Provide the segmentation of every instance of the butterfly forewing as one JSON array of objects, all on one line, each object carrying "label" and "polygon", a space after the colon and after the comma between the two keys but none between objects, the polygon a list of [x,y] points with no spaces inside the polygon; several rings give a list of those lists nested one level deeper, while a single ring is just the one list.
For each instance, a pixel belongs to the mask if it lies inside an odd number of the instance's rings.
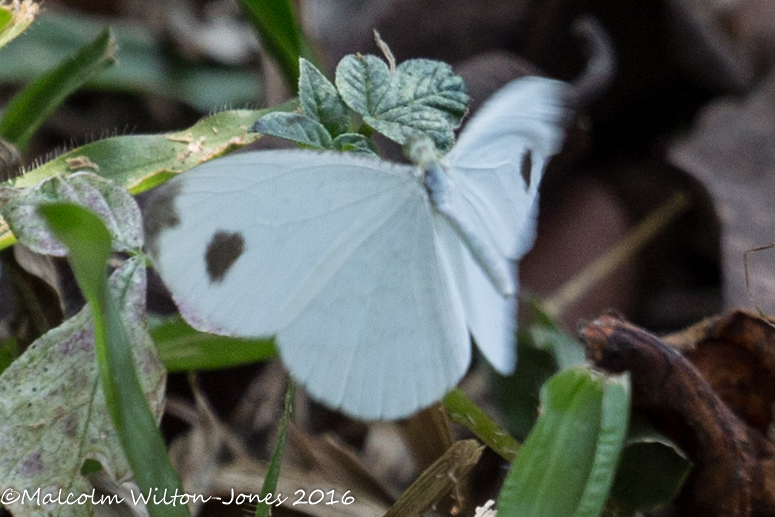
[{"label": "butterfly forewing", "polygon": [[244,336],[275,336],[284,363],[316,398],[364,418],[398,418],[436,401],[462,377],[471,356],[461,301],[450,280],[452,272],[434,237],[432,208],[413,168],[353,155],[298,150],[245,153],[210,162],[168,183],[150,200],[145,219],[168,222],[149,231],[149,244],[156,266],[188,321],[202,330]]}]

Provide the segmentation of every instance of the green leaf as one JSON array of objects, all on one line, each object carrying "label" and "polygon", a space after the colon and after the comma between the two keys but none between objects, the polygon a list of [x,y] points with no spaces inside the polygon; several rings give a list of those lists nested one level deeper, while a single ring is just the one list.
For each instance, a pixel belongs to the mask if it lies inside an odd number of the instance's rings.
[{"label": "green leaf", "polygon": [[[255,68],[239,68],[220,65],[201,60],[196,62],[184,61],[169,50],[168,46],[149,25],[127,19],[112,18],[111,25],[118,47],[118,64],[89,80],[84,87],[146,95],[155,95],[182,101],[204,113],[229,105],[240,106],[255,103],[261,99],[261,73]],[[104,28],[104,18],[87,16],[83,13],[71,14],[50,9],[34,23],[34,29],[3,48],[0,82],[28,83],[50,70],[95,38]]]},{"label": "green leaf", "polygon": [[299,77],[299,58],[302,57],[309,60],[313,60],[312,52],[298,24],[289,0],[240,0],[247,19],[251,22],[257,31],[265,48],[277,63],[289,87],[294,88],[298,85]]},{"label": "green leaf", "polygon": [[257,120],[255,124],[251,127],[251,131],[267,135],[283,138],[305,146],[321,149],[330,149],[332,145],[332,138],[324,126],[318,122],[300,113],[274,112],[266,115]]},{"label": "green leaf", "polygon": [[303,114],[312,119],[321,123],[332,136],[337,137],[345,133],[350,125],[350,111],[342,100],[333,84],[316,68],[308,61],[302,58],[300,62],[299,98]]},{"label": "green leaf", "polygon": [[615,471],[619,454],[627,427],[629,408],[629,376],[607,377],[586,368],[572,368],[551,378],[541,391],[542,412],[532,432],[523,445],[507,477],[499,499],[498,517],[525,517],[550,515],[554,517],[585,517],[601,515]]},{"label": "green leaf", "polygon": [[442,62],[424,59],[410,60],[400,64],[393,73],[382,60],[374,56],[348,55],[340,61],[336,73],[336,84],[343,101],[354,111],[362,115],[365,122],[387,137],[403,145],[418,132],[426,133],[441,151],[448,151],[454,142],[454,129],[459,126],[467,109],[468,99],[462,78],[454,73],[449,65]]},{"label": "green leaf", "polygon": [[645,512],[666,505],[676,497],[691,469],[692,465],[683,451],[671,440],[655,430],[643,419],[634,417],[631,422],[619,465],[611,492],[612,499],[622,515],[631,515],[637,512]]},{"label": "green leaf", "polygon": [[277,352],[272,339],[240,339],[204,333],[193,329],[178,316],[176,316],[153,328],[150,333],[156,344],[163,362],[170,372],[221,369],[266,360],[276,356]]},{"label": "green leaf", "polygon": [[363,116],[368,116],[374,112],[390,86],[391,74],[387,64],[381,59],[372,55],[363,55],[358,54],[345,56],[336,67],[335,80],[336,86],[343,101],[354,111]]},{"label": "green leaf", "polygon": [[466,427],[495,452],[507,461],[512,462],[515,458],[520,444],[495,422],[459,389],[455,388],[443,398],[443,403],[451,419],[456,422]]},{"label": "green leaf", "polygon": [[42,182],[34,188],[21,191],[4,205],[1,210],[3,216],[18,239],[36,253],[58,256],[66,256],[66,248],[50,234],[48,223],[38,214],[38,207],[42,204],[61,202],[73,203],[88,208],[97,214],[109,230],[112,241],[112,249],[117,251],[132,252],[142,247],[143,243],[142,219],[138,205],[125,188],[95,174],[83,171],[66,176],[55,176]]},{"label": "green leaf", "polygon": [[26,30],[35,18],[38,13],[38,5],[31,0],[24,0],[18,3],[0,6],[0,47],[2,47]]},{"label": "green leaf", "polygon": [[358,133],[345,133],[338,136],[333,140],[332,147],[337,150],[347,152],[353,152],[366,154],[375,156],[379,156],[372,140]]},{"label": "green leaf", "polygon": [[0,121],[0,134],[21,150],[34,133],[62,102],[69,95],[94,76],[115,63],[115,41],[110,31],[106,29],[91,43],[83,47],[75,54],[25,88],[11,100]]},{"label": "green leaf", "polygon": [[[276,494],[276,490],[286,441],[287,431],[288,424],[293,410],[293,402],[295,394],[295,384],[293,380],[289,378],[285,401],[284,412],[280,423],[280,427],[274,451],[261,489],[260,500],[265,501],[273,500],[269,494]],[[270,505],[262,501],[256,506],[255,517],[266,517],[270,515]]]},{"label": "green leaf", "polygon": [[[132,345],[117,305],[108,290],[105,269],[111,246],[110,234],[96,215],[77,205],[55,204],[40,207],[41,213],[49,221],[52,231],[70,250],[70,261],[76,278],[90,306],[94,319],[94,335],[101,380],[111,419],[140,489],[144,492],[167,489],[169,493],[182,492],[182,487],[171,465],[164,443],[139,382],[132,355]],[[187,508],[181,505],[154,504],[147,506],[150,516],[189,516]]]},{"label": "green leaf", "polygon": [[[34,490],[42,486],[72,494],[91,493],[92,487],[84,476],[82,465],[99,463],[117,480],[131,478],[131,471],[112,423],[101,387],[94,340],[94,327],[91,309],[85,306],[80,312],[39,338],[0,375],[0,486]],[[130,337],[135,362],[144,394],[148,398],[155,418],[160,418],[164,407],[164,386],[166,373],[145,326],[146,270],[143,258],[129,259],[110,276],[109,288],[118,301]],[[86,508],[76,505],[60,507],[60,517],[80,517],[86,514]],[[14,515],[30,515],[30,508],[14,508]],[[40,514],[36,509],[31,510],[35,516]]]}]

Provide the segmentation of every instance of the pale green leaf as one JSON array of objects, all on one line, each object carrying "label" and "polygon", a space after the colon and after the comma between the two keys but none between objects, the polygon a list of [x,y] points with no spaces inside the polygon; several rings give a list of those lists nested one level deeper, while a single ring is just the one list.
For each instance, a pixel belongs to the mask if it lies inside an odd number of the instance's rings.
[{"label": "pale green leaf", "polygon": [[[55,491],[60,488],[66,493],[71,491],[75,494],[91,492],[91,487],[80,473],[82,464],[88,459],[97,460],[114,479],[125,479],[131,472],[108,414],[95,357],[93,319],[89,306],[38,339],[0,375],[0,486],[35,491],[38,487]],[[129,260],[111,276],[110,290],[117,299],[127,326],[135,362],[144,394],[149,401],[155,418],[160,418],[163,408],[165,372],[152,341],[142,326],[145,310],[145,268],[142,260]],[[12,506],[15,515],[49,515],[44,511],[25,504],[24,508]],[[86,508],[77,505],[60,507],[60,516],[83,516]]]},{"label": "pale green leaf", "polygon": [[2,214],[19,240],[36,253],[59,256],[66,255],[66,248],[49,232],[49,225],[37,212],[38,207],[43,204],[59,202],[68,202],[83,206],[97,213],[111,234],[113,250],[128,252],[139,249],[143,243],[142,218],[136,202],[126,189],[93,173],[83,171],[65,176],[58,176],[45,180],[34,188],[22,190],[2,207]]}]

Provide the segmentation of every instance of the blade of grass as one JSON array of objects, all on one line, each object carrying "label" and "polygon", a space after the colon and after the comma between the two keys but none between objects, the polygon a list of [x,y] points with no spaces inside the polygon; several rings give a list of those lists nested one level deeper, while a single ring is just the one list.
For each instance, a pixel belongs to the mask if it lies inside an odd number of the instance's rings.
[{"label": "blade of grass", "polygon": [[511,435],[494,421],[460,390],[456,388],[447,394],[443,400],[444,405],[451,419],[459,424],[465,426],[502,458],[510,462],[514,461],[520,445]]},{"label": "blade of grass", "polygon": [[[106,263],[111,251],[111,236],[97,215],[81,207],[68,204],[43,205],[39,211],[47,220],[53,232],[68,248],[72,267],[77,281],[92,310],[94,321],[94,337],[101,380],[111,418],[138,485],[143,493],[165,494],[182,493],[180,482],[171,465],[164,443],[139,382],[129,340],[118,309],[108,289]],[[150,517],[186,517],[190,515],[185,505],[155,504],[152,499],[147,506]]]},{"label": "blade of grass", "polygon": [[271,506],[265,502],[272,499],[270,494],[275,494],[280,472],[281,463],[286,441],[288,424],[293,408],[293,402],[295,394],[295,384],[293,380],[289,378],[285,401],[284,412],[281,421],[276,445],[262,486],[260,500],[262,501],[257,505],[254,517],[268,517],[271,512]]},{"label": "blade of grass", "polygon": [[0,135],[17,146],[21,150],[33,134],[61,103],[69,95],[97,74],[115,63],[116,43],[110,30],[106,29],[92,42],[80,49],[72,56],[28,86],[13,98],[7,107],[0,123]]},{"label": "blade of grass", "polygon": [[277,63],[289,87],[295,92],[298,88],[299,76],[299,58],[303,57],[309,61],[316,63],[310,47],[298,24],[289,0],[241,0],[243,11],[258,33],[266,50]]}]

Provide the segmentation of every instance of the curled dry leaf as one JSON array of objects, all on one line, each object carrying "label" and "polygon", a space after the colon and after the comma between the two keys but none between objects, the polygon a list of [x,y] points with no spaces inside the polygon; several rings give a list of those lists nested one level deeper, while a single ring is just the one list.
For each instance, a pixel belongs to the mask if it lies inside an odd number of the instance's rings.
[{"label": "curled dry leaf", "polygon": [[612,372],[630,371],[633,390],[633,408],[643,413],[656,428],[674,440],[687,451],[695,466],[677,501],[684,515],[723,516],[744,517],[773,514],[775,510],[775,495],[772,488],[775,481],[775,447],[762,433],[745,423],[722,399],[698,368],[665,341],[612,315],[604,315],[585,326],[581,333],[587,344],[587,356],[596,366]]}]

